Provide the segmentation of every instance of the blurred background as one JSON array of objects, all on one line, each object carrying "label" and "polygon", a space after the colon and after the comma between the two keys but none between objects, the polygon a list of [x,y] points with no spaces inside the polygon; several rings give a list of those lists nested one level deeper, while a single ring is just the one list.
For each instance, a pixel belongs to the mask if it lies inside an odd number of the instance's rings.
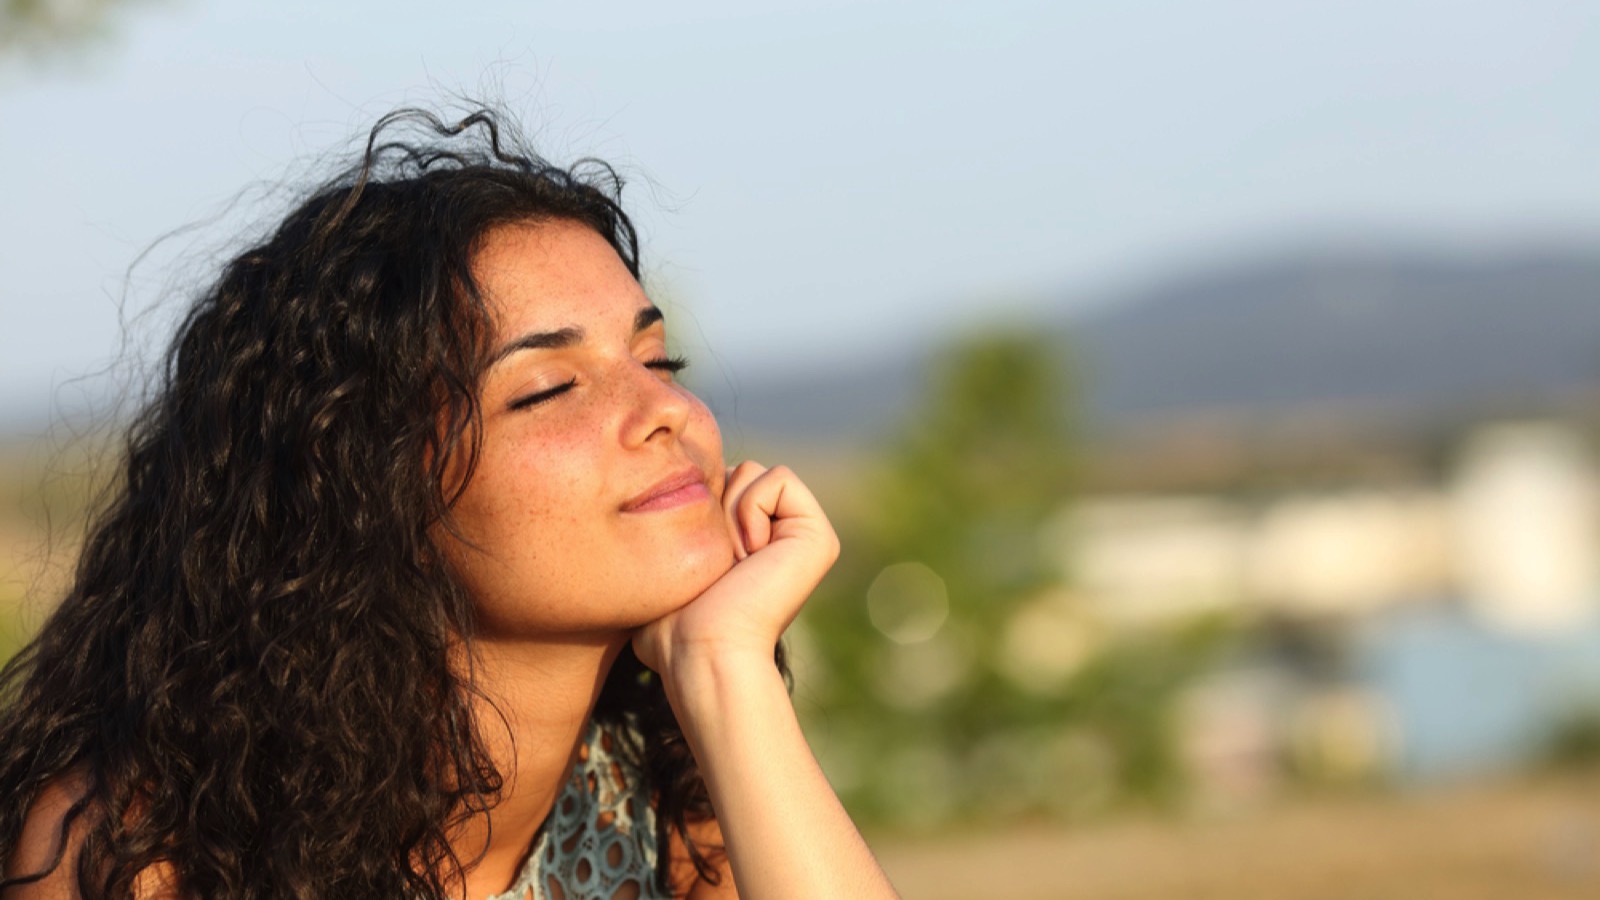
[{"label": "blurred background", "polygon": [[208,0],[0,0],[0,647],[8,654],[59,594],[111,431],[184,305],[218,263],[397,105],[482,96],[513,109],[552,159],[594,154],[619,165],[646,242],[648,282],[693,364],[687,378],[720,415],[730,455],[792,464],[818,491],[844,538],[845,554],[789,636],[797,701],[824,767],[908,897],[1591,897],[1600,887],[1600,9],[1583,2],[1046,3],[482,4],[235,2]]}]

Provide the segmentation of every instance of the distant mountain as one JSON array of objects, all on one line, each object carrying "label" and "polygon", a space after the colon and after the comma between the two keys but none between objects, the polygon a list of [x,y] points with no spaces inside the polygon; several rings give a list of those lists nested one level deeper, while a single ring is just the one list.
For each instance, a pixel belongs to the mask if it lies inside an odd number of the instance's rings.
[{"label": "distant mountain", "polygon": [[[1600,255],[1552,254],[1544,256],[1453,258],[1395,254],[1305,256],[1241,265],[1182,278],[1095,305],[1093,311],[1040,324],[1068,344],[1076,361],[1091,432],[1202,415],[1269,417],[1333,407],[1381,411],[1386,418],[1422,422],[1445,411],[1519,412],[1580,388],[1600,386]],[[909,348],[902,356],[853,369],[787,373],[782,379],[749,378],[736,394],[726,388],[708,390],[708,403],[747,433],[825,441],[883,431],[918,400],[932,348]]]}]

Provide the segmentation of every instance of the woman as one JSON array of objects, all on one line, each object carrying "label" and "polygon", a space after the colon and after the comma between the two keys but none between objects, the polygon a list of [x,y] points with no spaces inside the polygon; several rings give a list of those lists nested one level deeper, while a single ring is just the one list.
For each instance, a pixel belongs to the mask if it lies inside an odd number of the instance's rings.
[{"label": "woman", "polygon": [[717,426],[705,406],[676,382],[662,315],[640,287],[636,235],[616,200],[618,179],[600,163],[564,171],[513,147],[487,112],[448,126],[421,112],[398,112],[377,125],[360,164],[314,193],[266,239],[234,259],[181,325],[160,389],[132,430],[124,480],[91,533],[68,598],[5,674],[0,731],[0,897],[49,897],[865,897],[894,895],[806,749],[788,700],[777,639],[836,556],[837,540],[814,498],[790,471],[744,463],[725,471]]}]

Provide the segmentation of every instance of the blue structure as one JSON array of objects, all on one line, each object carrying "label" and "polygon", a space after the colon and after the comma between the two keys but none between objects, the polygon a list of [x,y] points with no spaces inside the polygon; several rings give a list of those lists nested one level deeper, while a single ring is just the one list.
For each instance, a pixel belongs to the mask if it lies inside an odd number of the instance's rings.
[{"label": "blue structure", "polygon": [[1543,752],[1556,729],[1579,714],[1600,715],[1600,617],[1556,635],[1530,636],[1509,634],[1486,626],[1456,604],[1408,609],[1373,622],[1357,638],[1354,661],[1356,677],[1387,701],[1399,731],[1395,774],[1399,781],[1424,781],[1494,772],[1526,764]]}]

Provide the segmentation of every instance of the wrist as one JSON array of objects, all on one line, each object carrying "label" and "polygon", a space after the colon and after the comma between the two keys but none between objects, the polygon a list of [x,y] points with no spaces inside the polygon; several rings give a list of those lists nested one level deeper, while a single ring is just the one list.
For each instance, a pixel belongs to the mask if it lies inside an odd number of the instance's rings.
[{"label": "wrist", "polygon": [[786,706],[788,699],[787,688],[770,647],[760,650],[744,647],[695,645],[677,648],[661,675],[665,692],[682,725],[687,729],[697,721],[725,717],[745,704],[767,704],[780,697]]}]

